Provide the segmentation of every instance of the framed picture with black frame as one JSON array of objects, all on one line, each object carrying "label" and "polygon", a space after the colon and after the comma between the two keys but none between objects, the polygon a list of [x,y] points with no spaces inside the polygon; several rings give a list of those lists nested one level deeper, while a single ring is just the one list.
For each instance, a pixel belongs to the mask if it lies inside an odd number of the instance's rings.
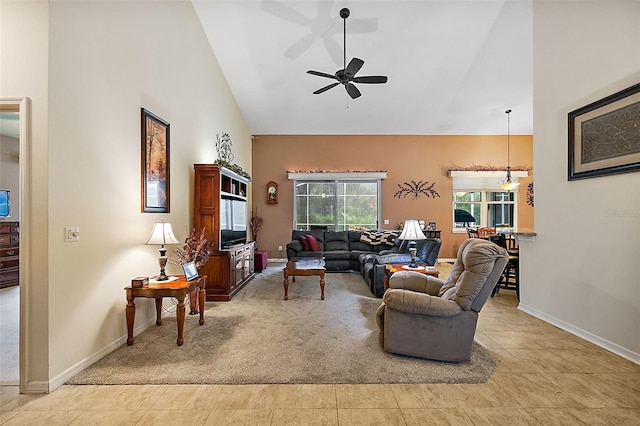
[{"label": "framed picture with black frame", "polygon": [[640,83],[632,86],[590,104],[568,113],[568,181],[631,172],[640,171]]},{"label": "framed picture with black frame", "polygon": [[142,196],[142,212],[163,213],[170,213],[170,164],[169,160],[170,144],[170,124],[142,107],[141,114],[142,155],[141,153],[142,186],[141,190]]}]

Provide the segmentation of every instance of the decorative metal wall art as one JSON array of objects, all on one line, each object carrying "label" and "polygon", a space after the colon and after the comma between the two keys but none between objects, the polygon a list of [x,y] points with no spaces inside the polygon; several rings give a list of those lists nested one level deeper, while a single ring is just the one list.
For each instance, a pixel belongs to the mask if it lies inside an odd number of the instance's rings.
[{"label": "decorative metal wall art", "polygon": [[398,184],[399,190],[394,194],[394,198],[405,198],[410,194],[414,200],[422,196],[430,197],[431,198],[440,197],[439,193],[434,189],[435,182],[429,185],[429,181],[417,181],[411,180],[411,182],[406,182],[402,184]]},{"label": "decorative metal wall art", "polygon": [[534,205],[534,186],[533,182],[532,182],[528,184],[527,189],[526,196],[526,200],[527,204],[533,207]]}]

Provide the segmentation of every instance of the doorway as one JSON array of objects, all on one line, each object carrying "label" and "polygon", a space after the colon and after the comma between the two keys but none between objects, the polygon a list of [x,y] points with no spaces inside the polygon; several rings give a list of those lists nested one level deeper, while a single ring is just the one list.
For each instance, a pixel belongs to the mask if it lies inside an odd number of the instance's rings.
[{"label": "doorway", "polygon": [[22,229],[27,224],[28,218],[24,202],[28,198],[25,189],[29,187],[25,184],[26,168],[21,160],[21,153],[27,153],[29,110],[29,98],[0,98],[0,158],[2,162],[0,173],[0,188],[9,192],[9,206],[4,206],[8,211],[0,220],[11,223],[11,226],[4,226],[13,233],[17,222],[18,237],[11,233],[11,238],[3,238],[4,242],[17,240],[17,245],[9,249],[10,261],[2,262],[5,266],[18,263],[18,285],[0,288],[0,310],[3,318],[0,337],[2,341],[2,361],[0,365],[0,385],[19,385],[21,394],[26,392],[25,373],[26,369],[25,321],[27,311],[26,304],[28,287],[27,270],[28,261],[25,240]]}]

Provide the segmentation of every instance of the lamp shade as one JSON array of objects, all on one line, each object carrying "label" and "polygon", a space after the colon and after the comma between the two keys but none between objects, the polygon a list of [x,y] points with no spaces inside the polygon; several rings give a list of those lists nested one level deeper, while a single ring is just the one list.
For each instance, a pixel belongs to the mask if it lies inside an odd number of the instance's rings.
[{"label": "lamp shade", "polygon": [[409,219],[404,222],[404,226],[401,234],[398,238],[401,240],[422,240],[426,239],[426,237],[421,230],[420,224],[418,220],[414,219]]},{"label": "lamp shade", "polygon": [[172,225],[170,223],[166,223],[163,221],[154,223],[152,231],[146,243],[150,245],[160,245],[164,246],[166,244],[178,244],[180,243],[175,236],[172,229]]}]

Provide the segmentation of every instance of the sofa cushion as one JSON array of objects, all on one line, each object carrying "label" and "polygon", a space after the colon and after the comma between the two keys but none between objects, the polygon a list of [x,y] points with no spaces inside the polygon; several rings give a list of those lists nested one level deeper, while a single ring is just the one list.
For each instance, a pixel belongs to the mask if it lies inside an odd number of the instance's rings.
[{"label": "sofa cushion", "polygon": [[325,260],[349,260],[350,258],[350,252],[347,250],[337,250],[333,251],[324,251],[323,254]]},{"label": "sofa cushion", "polygon": [[308,235],[307,238],[308,243],[311,251],[320,251],[322,250],[318,240],[316,237],[312,235]]},{"label": "sofa cushion", "polygon": [[303,247],[303,250],[308,251],[310,250],[310,244],[308,238],[310,237],[307,235],[302,235],[298,238],[301,243]]},{"label": "sofa cushion", "polygon": [[348,231],[337,231],[335,232],[325,232],[325,251],[337,251],[335,250],[348,251],[349,249],[349,240]]}]

